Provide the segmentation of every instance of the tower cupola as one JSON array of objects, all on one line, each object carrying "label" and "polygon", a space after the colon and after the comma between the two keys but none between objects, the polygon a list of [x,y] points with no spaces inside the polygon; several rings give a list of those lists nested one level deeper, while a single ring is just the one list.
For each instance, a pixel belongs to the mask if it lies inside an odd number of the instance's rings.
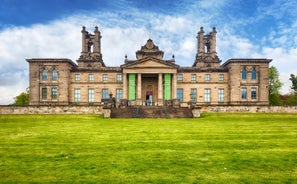
[{"label": "tower cupola", "polygon": [[209,33],[205,35],[203,27],[201,27],[199,32],[197,34],[197,50],[195,62],[194,61],[193,67],[207,68],[211,67],[209,68],[219,67],[221,61],[220,61],[217,55],[216,48],[216,34],[217,32],[215,27],[213,27],[212,32]]},{"label": "tower cupola", "polygon": [[79,67],[98,67],[105,66],[105,65],[102,59],[101,46],[101,34],[99,30],[98,31],[98,26],[95,26],[94,34],[92,34],[87,31],[85,26],[83,26],[82,29],[81,34],[82,32],[82,49],[81,54],[78,60],[77,60]]}]

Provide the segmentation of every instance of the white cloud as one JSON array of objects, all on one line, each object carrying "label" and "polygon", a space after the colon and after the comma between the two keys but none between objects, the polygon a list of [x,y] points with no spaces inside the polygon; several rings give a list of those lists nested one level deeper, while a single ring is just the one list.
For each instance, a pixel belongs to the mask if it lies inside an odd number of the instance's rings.
[{"label": "white cloud", "polygon": [[224,61],[225,61],[231,58],[250,58],[256,53],[257,53],[258,46],[254,45],[251,41],[246,38],[242,37],[231,32],[227,29],[223,29],[222,31],[218,31],[217,38],[217,51],[220,58]]},{"label": "white cloud", "polygon": [[194,61],[197,48],[196,42],[197,44],[197,42],[195,37],[188,37],[184,39],[186,40],[182,40],[182,42],[180,42],[180,47],[176,52],[177,55],[179,55],[187,61],[176,61],[181,65],[192,65],[192,64]]},{"label": "white cloud", "polygon": [[13,98],[22,92],[24,92],[28,86],[28,82],[27,78],[28,74],[28,70],[24,69],[24,70],[15,71],[11,72],[1,72],[0,77],[0,93],[1,91],[0,100],[1,104],[10,104],[13,102]]},{"label": "white cloud", "polygon": [[28,78],[28,64],[25,59],[30,58],[36,58],[40,57],[47,58],[53,57],[62,58],[62,57],[74,59],[78,57],[80,52],[80,30],[72,31],[75,29],[80,29],[78,26],[70,22],[62,21],[51,22],[49,25],[35,25],[31,27],[17,27],[9,28],[0,32],[0,47],[1,51],[0,60],[1,60],[0,65],[0,104],[9,104],[13,102],[13,98],[25,90],[29,85]]},{"label": "white cloud", "polygon": [[102,49],[103,59],[106,65],[109,66],[118,66],[124,63],[125,56],[127,53],[128,59],[135,59],[135,52],[140,49],[141,46],[145,44],[147,39],[148,39],[146,31],[144,28],[124,28],[117,27],[113,28],[103,28],[101,33],[102,35]]},{"label": "white cloud", "polygon": [[[68,58],[74,61],[79,57],[81,50],[81,26],[86,25],[88,32],[93,32],[95,26],[98,25],[102,36],[102,48],[103,60],[107,66],[118,66],[123,64],[125,54],[127,54],[129,59],[135,59],[135,52],[142,47],[150,36],[156,45],[165,53],[164,59],[170,59],[172,54],[175,54],[176,64],[183,66],[190,66],[193,64],[196,52],[196,35],[200,28],[200,26],[204,26],[205,33],[208,33],[213,25],[217,24],[217,48],[218,56],[224,61],[231,58],[238,58],[243,57],[247,58],[256,57],[261,57],[274,59],[271,65],[276,66],[280,73],[281,79],[285,86],[283,91],[286,92],[290,84],[289,77],[290,72],[296,74],[297,64],[297,48],[288,47],[287,42],[297,40],[294,30],[297,24],[295,20],[293,28],[269,33],[260,43],[241,36],[237,30],[245,28],[238,27],[236,30],[235,26],[228,22],[219,22],[216,16],[221,15],[220,10],[229,1],[216,1],[212,4],[205,0],[190,5],[189,11],[180,15],[170,16],[151,12],[141,11],[132,7],[123,7],[123,12],[94,12],[87,14],[74,15],[61,20],[57,20],[43,25],[34,25],[30,27],[14,27],[5,29],[0,32],[0,48],[1,52],[0,57],[0,104],[7,104],[12,103],[13,98],[28,87],[28,64],[24,59],[31,58],[50,58],[54,57],[61,58]],[[271,45],[260,45],[266,43]]]},{"label": "white cloud", "polygon": [[297,48],[292,48],[288,50],[286,50],[282,48],[274,48],[267,47],[263,48],[262,54],[264,57],[268,57],[273,59],[273,61],[269,64],[275,66],[278,70],[280,75],[280,79],[283,84],[281,91],[284,94],[289,93],[291,84],[291,81],[289,80],[290,76],[290,74],[297,74]]},{"label": "white cloud", "polygon": [[182,17],[176,17],[166,16],[164,17],[160,17],[157,19],[152,19],[152,23],[151,23],[157,31],[165,31],[169,33],[170,34],[180,34],[178,33],[183,32],[186,30],[190,30],[191,28],[191,22]]}]

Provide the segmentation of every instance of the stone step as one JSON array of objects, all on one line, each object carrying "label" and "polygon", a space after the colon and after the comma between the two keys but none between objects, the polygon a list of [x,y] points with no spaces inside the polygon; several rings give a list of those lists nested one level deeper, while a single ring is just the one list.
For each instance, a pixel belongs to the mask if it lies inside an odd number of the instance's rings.
[{"label": "stone step", "polygon": [[150,106],[148,107],[136,107],[116,108],[112,108],[111,111],[111,118],[192,118],[193,116],[192,112],[190,109],[181,107],[180,108],[166,107],[166,108],[158,106]]}]

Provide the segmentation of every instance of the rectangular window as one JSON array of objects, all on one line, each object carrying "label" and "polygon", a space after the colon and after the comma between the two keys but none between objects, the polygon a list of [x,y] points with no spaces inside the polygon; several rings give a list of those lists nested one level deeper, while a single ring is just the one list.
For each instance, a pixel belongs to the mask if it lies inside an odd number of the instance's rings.
[{"label": "rectangular window", "polygon": [[57,87],[53,87],[52,90],[52,99],[57,99]]},{"label": "rectangular window", "polygon": [[74,91],[74,102],[80,102],[80,89],[79,88],[75,88]]},{"label": "rectangular window", "polygon": [[209,88],[205,88],[204,91],[204,102],[210,102],[210,97],[211,89]]},{"label": "rectangular window", "polygon": [[256,93],[257,89],[254,87],[252,87],[251,90],[251,97],[252,99],[256,99],[257,97],[257,91]]},{"label": "rectangular window", "polygon": [[181,102],[183,102],[183,89],[181,88],[177,88],[177,99]]},{"label": "rectangular window", "polygon": [[219,74],[219,81],[224,81],[224,74]]},{"label": "rectangular window", "polygon": [[104,82],[108,81],[108,74],[103,74],[102,79]]},{"label": "rectangular window", "polygon": [[116,77],[116,81],[122,81],[122,74],[117,74]]},{"label": "rectangular window", "polygon": [[191,77],[191,81],[196,81],[196,74],[192,74]]},{"label": "rectangular window", "polygon": [[195,88],[191,88],[191,92],[190,97],[191,97],[191,101],[196,102],[197,98],[197,89]]},{"label": "rectangular window", "polygon": [[183,81],[183,75],[181,74],[177,74],[177,81]]},{"label": "rectangular window", "polygon": [[75,74],[75,81],[80,81],[80,74]]},{"label": "rectangular window", "polygon": [[90,102],[94,102],[94,89],[93,88],[89,88],[88,91],[88,101]]},{"label": "rectangular window", "polygon": [[210,74],[205,74],[205,81],[210,81]]},{"label": "rectangular window", "polygon": [[108,88],[103,88],[102,91],[102,99],[109,99]]},{"label": "rectangular window", "polygon": [[116,101],[119,102],[120,102],[120,101],[122,98],[122,89],[118,88],[117,90],[116,88]]},{"label": "rectangular window", "polygon": [[89,81],[94,81],[94,74],[89,74]]},{"label": "rectangular window", "polygon": [[247,88],[241,88],[241,95],[242,99],[247,99]]},{"label": "rectangular window", "polygon": [[47,99],[47,88],[42,88],[42,99]]},{"label": "rectangular window", "polygon": [[224,89],[218,89],[218,102],[224,102]]}]

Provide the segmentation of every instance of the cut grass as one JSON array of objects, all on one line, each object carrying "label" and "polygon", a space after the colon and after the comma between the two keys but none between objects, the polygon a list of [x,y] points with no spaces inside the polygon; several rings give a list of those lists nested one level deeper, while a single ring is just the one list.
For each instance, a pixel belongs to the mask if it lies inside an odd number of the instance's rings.
[{"label": "cut grass", "polygon": [[104,119],[97,115],[0,115],[0,182],[24,183],[35,182],[84,183],[293,183],[297,181],[297,114],[227,114],[204,114],[200,119]]}]

